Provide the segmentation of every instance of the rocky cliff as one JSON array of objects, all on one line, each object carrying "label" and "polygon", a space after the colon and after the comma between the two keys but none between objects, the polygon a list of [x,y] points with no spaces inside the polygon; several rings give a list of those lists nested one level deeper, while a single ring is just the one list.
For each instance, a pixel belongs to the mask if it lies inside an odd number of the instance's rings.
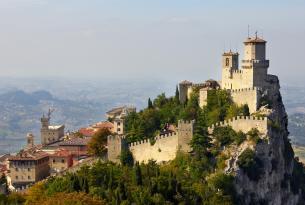
[{"label": "rocky cliff", "polygon": [[[277,81],[276,84],[272,89],[265,89],[262,94],[268,101],[268,106],[261,107],[257,114],[258,115],[264,115],[268,117],[268,132],[264,139],[260,140],[256,143],[245,142],[241,145],[231,149],[231,157],[227,162],[227,166],[226,171],[235,174],[235,187],[242,204],[270,204],[274,205],[287,204],[304,204],[304,197],[302,197],[302,191],[300,187],[301,178],[303,174],[300,174],[298,169],[303,168],[294,157],[294,154],[288,138],[289,133],[287,128],[288,122],[287,115],[284,107],[279,89],[279,84]],[[252,177],[244,170],[238,166],[238,160],[242,153],[242,152],[248,148],[255,152],[255,158],[259,165],[251,172],[255,172],[256,178]]]}]

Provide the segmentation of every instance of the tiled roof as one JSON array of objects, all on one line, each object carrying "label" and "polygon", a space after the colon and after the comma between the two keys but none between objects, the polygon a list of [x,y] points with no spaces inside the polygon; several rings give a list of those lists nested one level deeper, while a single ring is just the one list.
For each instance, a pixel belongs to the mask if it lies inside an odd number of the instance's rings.
[{"label": "tiled roof", "polygon": [[93,136],[96,131],[92,128],[88,127],[90,128],[82,128],[79,130],[79,134],[80,133],[85,136],[88,137],[89,137]]},{"label": "tiled roof", "polygon": [[49,156],[51,157],[66,157],[71,156],[71,153],[67,150],[62,149],[57,151],[53,154]]},{"label": "tiled roof", "polygon": [[63,141],[58,144],[61,146],[86,146],[90,140],[91,138],[92,137],[88,137],[84,138],[75,138],[68,140]]},{"label": "tiled roof", "polygon": [[38,150],[32,150],[30,151],[22,151],[15,156],[11,156],[7,159],[10,161],[22,160],[23,161],[34,160],[38,160],[43,158],[48,157],[48,154],[45,152]]},{"label": "tiled roof", "polygon": [[243,42],[246,43],[266,43],[266,41],[261,38],[257,37],[252,37],[254,38],[248,38]]},{"label": "tiled roof", "polygon": [[119,107],[111,109],[111,110],[105,113],[109,114],[115,114],[123,112],[121,111],[126,107],[122,106],[124,107]]},{"label": "tiled roof", "polygon": [[110,121],[107,121],[103,122],[99,122],[93,125],[92,124],[92,128],[96,128],[100,129],[105,128],[109,129],[113,129],[114,126],[113,123],[109,122]]}]

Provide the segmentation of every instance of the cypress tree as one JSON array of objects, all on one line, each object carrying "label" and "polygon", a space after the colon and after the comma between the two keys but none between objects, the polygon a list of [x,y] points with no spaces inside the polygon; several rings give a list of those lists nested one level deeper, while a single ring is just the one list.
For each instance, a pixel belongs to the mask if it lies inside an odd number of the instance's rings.
[{"label": "cypress tree", "polygon": [[180,96],[178,86],[176,86],[175,96],[175,100],[178,104],[179,102],[179,94]]},{"label": "cypress tree", "polygon": [[153,108],[153,104],[150,98],[148,100],[148,109],[149,109]]},{"label": "cypress tree", "polygon": [[142,178],[141,169],[138,161],[135,165],[134,169],[135,175],[135,181],[136,185],[142,185]]}]

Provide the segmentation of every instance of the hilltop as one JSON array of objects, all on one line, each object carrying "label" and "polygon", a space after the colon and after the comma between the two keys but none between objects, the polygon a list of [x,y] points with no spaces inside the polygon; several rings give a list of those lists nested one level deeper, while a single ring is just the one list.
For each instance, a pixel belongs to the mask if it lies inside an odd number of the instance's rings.
[{"label": "hilltop", "polygon": [[123,109],[120,113],[109,115],[109,121],[114,124],[112,132],[106,129],[100,131],[99,136],[94,136],[89,144],[92,154],[100,159],[91,166],[85,166],[76,172],[67,174],[61,177],[54,177],[42,183],[38,183],[29,189],[25,198],[20,198],[28,204],[44,204],[61,203],[71,201],[71,195],[76,197],[78,192],[85,200],[83,204],[238,204],[269,204],[274,205],[283,204],[305,204],[305,169],[303,164],[296,158],[288,137],[288,117],[282,99],[278,77],[268,73],[269,61],[266,57],[266,41],[257,36],[244,40],[244,59],[239,67],[239,53],[230,51],[222,53],[222,77],[220,81],[210,79],[204,82],[196,83],[185,80],[179,83],[174,96],[168,98],[163,92],[154,99],[148,99],[147,107],[139,111]]}]

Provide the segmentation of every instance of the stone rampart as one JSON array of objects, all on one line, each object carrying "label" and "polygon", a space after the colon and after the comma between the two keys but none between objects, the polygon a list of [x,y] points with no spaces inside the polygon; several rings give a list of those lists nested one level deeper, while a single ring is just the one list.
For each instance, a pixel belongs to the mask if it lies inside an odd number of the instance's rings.
[{"label": "stone rampart", "polygon": [[178,149],[178,134],[176,133],[171,133],[169,134],[163,135],[159,135],[155,137],[155,142],[152,146],[148,139],[136,142],[131,143],[129,144],[129,148],[132,153],[134,160],[137,161],[146,163],[151,159],[156,160],[159,164],[159,162],[172,160],[176,157],[176,153]]},{"label": "stone rampart", "polygon": [[255,128],[263,135],[267,135],[268,131],[268,121],[267,117],[263,117],[245,116],[238,116],[231,119],[224,121],[222,121],[212,125],[213,126],[208,127],[208,131],[211,135],[212,134],[215,127],[222,126],[231,126],[236,132],[241,131],[245,133],[246,133],[252,129]]},{"label": "stone rampart", "polygon": [[254,88],[249,88],[233,89],[228,91],[230,91],[233,102],[240,106],[246,104],[248,105],[250,113],[251,114],[257,111],[258,107],[259,107],[259,103],[261,96],[260,88],[252,87]]}]

